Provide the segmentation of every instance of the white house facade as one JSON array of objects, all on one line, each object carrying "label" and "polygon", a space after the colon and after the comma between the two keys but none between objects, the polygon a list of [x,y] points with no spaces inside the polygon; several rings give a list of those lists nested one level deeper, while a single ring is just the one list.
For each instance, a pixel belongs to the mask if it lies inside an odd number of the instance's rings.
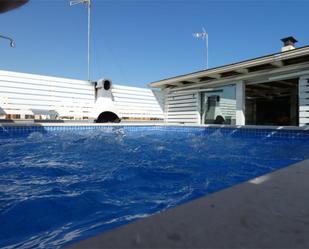
[{"label": "white house facade", "polygon": [[160,89],[163,93],[165,106],[164,104],[165,122],[173,124],[220,124],[243,125],[271,125],[300,126],[309,125],[309,46],[299,48],[295,48],[294,43],[297,41],[292,37],[283,38],[284,45],[281,52],[232,64],[188,74],[166,79],[150,83],[150,87]]}]

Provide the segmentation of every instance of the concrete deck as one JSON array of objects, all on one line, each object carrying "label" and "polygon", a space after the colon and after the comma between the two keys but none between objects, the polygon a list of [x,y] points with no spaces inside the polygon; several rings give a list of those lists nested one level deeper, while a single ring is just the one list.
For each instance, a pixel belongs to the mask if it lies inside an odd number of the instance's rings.
[{"label": "concrete deck", "polygon": [[129,224],[75,244],[68,248],[74,249],[85,248],[207,248],[309,248],[309,159],[291,166],[252,180],[196,200],[161,213]]}]

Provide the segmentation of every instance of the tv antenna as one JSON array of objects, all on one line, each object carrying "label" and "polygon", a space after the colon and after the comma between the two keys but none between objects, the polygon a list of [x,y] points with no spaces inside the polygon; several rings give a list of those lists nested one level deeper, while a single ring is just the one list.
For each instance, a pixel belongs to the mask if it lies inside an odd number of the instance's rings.
[{"label": "tv antenna", "polygon": [[194,33],[193,36],[195,38],[200,38],[205,41],[206,49],[206,69],[208,69],[208,34],[205,29],[206,28],[202,27],[202,32]]}]

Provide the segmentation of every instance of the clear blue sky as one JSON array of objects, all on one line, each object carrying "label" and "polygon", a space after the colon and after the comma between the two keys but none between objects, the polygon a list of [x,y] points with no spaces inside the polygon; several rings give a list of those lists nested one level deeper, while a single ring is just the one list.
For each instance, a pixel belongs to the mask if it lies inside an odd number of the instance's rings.
[{"label": "clear blue sky", "polygon": [[[192,33],[200,31],[203,25],[209,33],[209,67],[214,67],[280,51],[281,45],[281,38],[292,35],[299,40],[297,46],[309,45],[308,15],[309,11],[309,1],[278,1],[273,0],[265,1],[201,1],[187,0],[183,1],[169,0],[112,1],[93,0],[93,7],[91,52],[92,60],[91,75],[94,80],[103,77],[111,78],[115,83],[136,86],[144,86],[150,82],[203,69],[205,65],[205,49],[203,41],[192,37]],[[8,70],[81,79],[87,79],[87,11],[86,6],[79,5],[69,8],[69,0],[31,0],[28,4],[16,10],[0,15],[0,21],[1,25],[0,34],[13,37],[16,41],[16,48],[10,48],[5,40],[0,40],[0,70]]]}]

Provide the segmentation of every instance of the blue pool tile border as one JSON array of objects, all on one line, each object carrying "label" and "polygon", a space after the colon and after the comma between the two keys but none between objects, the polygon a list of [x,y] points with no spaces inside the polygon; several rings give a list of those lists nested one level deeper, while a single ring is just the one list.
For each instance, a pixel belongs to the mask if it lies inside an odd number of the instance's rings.
[{"label": "blue pool tile border", "polygon": [[117,126],[109,125],[90,125],[92,126],[83,125],[75,126],[77,125],[65,126],[28,126],[0,126],[0,137],[17,136],[23,136],[28,135],[33,132],[47,133],[52,132],[71,131],[94,130],[98,129],[107,131],[108,130],[121,130],[135,132],[149,131],[172,132],[200,132],[211,135],[215,132],[219,132],[223,135],[227,135],[232,137],[263,138],[273,138],[296,139],[309,139],[309,130],[294,129],[288,130],[290,129],[255,128],[237,127],[205,127],[183,126],[167,126],[161,125],[145,126],[141,125],[131,126],[121,125]]}]

